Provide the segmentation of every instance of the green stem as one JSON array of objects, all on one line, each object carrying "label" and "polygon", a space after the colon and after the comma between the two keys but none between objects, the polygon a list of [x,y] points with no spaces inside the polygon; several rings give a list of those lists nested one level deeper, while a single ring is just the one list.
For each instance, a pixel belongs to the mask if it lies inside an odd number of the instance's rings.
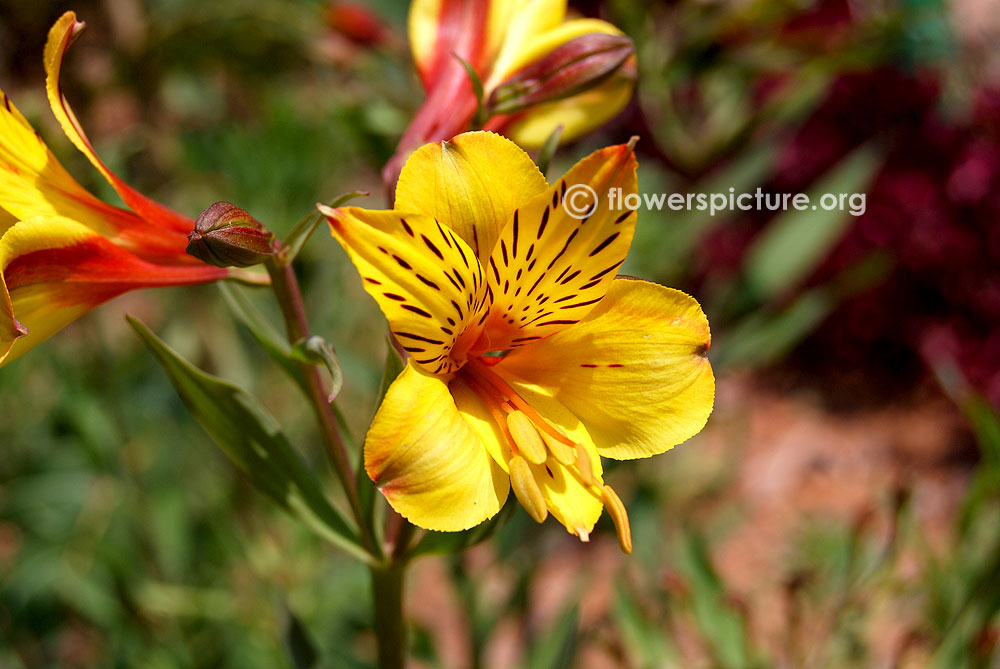
[{"label": "green stem", "polygon": [[405,562],[393,562],[387,565],[370,567],[379,668],[384,669],[404,669],[406,661],[406,633],[403,615],[403,593]]},{"label": "green stem", "polygon": [[[329,459],[343,488],[353,515],[358,525],[363,547],[378,559],[381,555],[381,549],[373,538],[371,530],[365,520],[361,509],[356,480],[345,445],[340,434],[335,414],[329,402],[322,375],[316,366],[300,362],[300,371],[305,382],[308,395],[316,416]],[[282,313],[289,343],[294,344],[310,335],[302,298],[297,279],[291,264],[282,264],[272,259],[265,264],[271,279],[271,287]]]}]

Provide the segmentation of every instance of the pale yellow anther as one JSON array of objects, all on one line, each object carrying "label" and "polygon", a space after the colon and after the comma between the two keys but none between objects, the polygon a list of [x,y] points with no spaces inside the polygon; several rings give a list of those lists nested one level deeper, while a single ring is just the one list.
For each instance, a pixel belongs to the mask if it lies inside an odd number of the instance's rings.
[{"label": "pale yellow anther", "polygon": [[522,411],[513,411],[507,415],[506,421],[509,432],[519,452],[527,461],[537,465],[542,464],[546,461],[547,457],[546,445],[538,431],[529,418]]},{"label": "pale yellow anther", "polygon": [[595,482],[595,478],[593,472],[593,466],[589,454],[582,444],[577,443],[576,446],[576,465],[579,472],[582,483],[586,486],[592,486]]},{"label": "pale yellow anther", "polygon": [[546,519],[548,512],[543,495],[536,481],[526,460],[519,456],[514,456],[509,463],[511,485],[519,502],[538,523],[542,523]]},{"label": "pale yellow anther", "polygon": [[629,521],[626,509],[620,499],[610,486],[604,484],[601,488],[602,498],[602,502],[610,515],[615,525],[621,550],[627,554],[631,554],[632,550],[632,541]]},{"label": "pale yellow anther", "polygon": [[574,464],[576,460],[576,451],[573,445],[567,444],[560,441],[551,435],[546,431],[542,430],[540,434],[544,441],[549,451],[559,463],[565,466],[570,466]]}]

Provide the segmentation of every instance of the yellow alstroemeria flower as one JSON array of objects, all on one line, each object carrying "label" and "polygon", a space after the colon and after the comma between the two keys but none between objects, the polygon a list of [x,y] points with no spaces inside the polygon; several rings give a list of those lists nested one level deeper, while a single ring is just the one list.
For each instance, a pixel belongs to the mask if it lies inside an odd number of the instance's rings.
[{"label": "yellow alstroemeria flower", "polygon": [[[618,28],[607,22],[588,18],[566,20],[567,0],[413,0],[407,24],[412,53],[428,97],[402,137],[397,154],[387,168],[387,179],[390,183],[410,151],[428,142],[448,139],[467,129],[477,110],[477,98],[462,60],[480,77],[489,118],[484,119],[484,129],[499,131],[527,148],[539,148],[559,125],[563,128],[562,140],[566,142],[593,130],[617,115],[631,99],[635,83],[635,61],[631,43]],[[527,103],[508,113],[502,103],[496,110],[489,109],[496,95],[511,83],[539,89],[521,98]]]},{"label": "yellow alstroemeria flower", "polygon": [[334,237],[343,245],[388,321],[392,333],[411,356],[405,369],[390,387],[368,433],[364,447],[366,471],[396,511],[420,527],[453,532],[471,527],[498,513],[512,487],[519,501],[539,523],[551,513],[572,533],[586,541],[603,509],[608,507],[624,550],[632,549],[628,521],[622,503],[602,478],[601,457],[632,459],[660,454],[702,430],[714,404],[714,377],[706,355],[711,340],[707,319],[696,301],[684,293],[640,280],[615,276],[631,244],[636,212],[612,210],[605,196],[588,218],[573,218],[562,205],[572,188],[587,185],[599,194],[619,187],[623,196],[636,192],[636,162],[630,144],[605,148],[585,157],[551,187],[528,156],[511,141],[490,132],[472,132],[416,150],[401,172],[393,211],[374,211],[353,207],[325,209]]},{"label": "yellow alstroemeria flower", "polygon": [[0,91],[0,324],[0,365],[10,362],[92,308],[124,292],[139,288],[207,282],[230,276],[229,270],[209,266],[186,254],[187,234],[194,226],[194,222],[153,201],[128,186],[99,159],[60,89],[59,78],[64,53],[85,26],[69,11],[51,27],[44,53],[47,91],[52,110],[68,137],[118,192],[131,211],[105,204],[83,188],[60,164],[11,101]]}]

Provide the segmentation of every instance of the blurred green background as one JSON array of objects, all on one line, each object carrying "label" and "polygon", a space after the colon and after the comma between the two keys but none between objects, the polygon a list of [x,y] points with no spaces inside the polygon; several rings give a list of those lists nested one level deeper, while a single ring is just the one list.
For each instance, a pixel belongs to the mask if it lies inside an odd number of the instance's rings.
[{"label": "blurred green background", "polygon": [[[639,134],[641,192],[867,193],[867,212],[739,213],[644,211],[625,271],[692,292],[709,313],[719,388],[715,413],[704,433],[663,457],[610,466],[609,478],[630,508],[636,552],[622,557],[606,517],[590,545],[581,545],[552,521],[539,527],[516,508],[494,539],[455,558],[424,558],[413,565],[409,592],[413,655],[426,667],[1000,667],[1000,276],[1000,14],[989,0],[936,1],[760,0],[647,2],[571,2],[576,11],[609,19],[634,38],[641,72],[637,97],[617,121],[558,154],[552,175],[595,148]],[[123,313],[136,314],[191,361],[248,387],[279,419],[304,456],[330,482],[308,406],[230,314],[216,286],[128,294],[87,316],[0,373],[0,667],[371,667],[374,653],[366,572],[278,512],[241,477],[185,410],[162,372],[125,323]],[[422,97],[405,45],[405,0],[349,4],[314,1],[82,0],[76,3],[4,0],[0,13],[0,83],[80,182],[113,203],[113,191],[60,134],[45,101],[41,53],[49,25],[69,8],[89,24],[63,68],[67,94],[103,158],[135,187],[191,216],[218,200],[234,201],[281,235],[316,203],[354,189],[370,190],[364,206],[382,207],[378,172]],[[333,239],[318,233],[297,261],[313,330],[334,343],[348,379],[338,403],[357,445],[373,412],[385,352],[382,318]],[[249,296],[279,324],[266,295]]]}]

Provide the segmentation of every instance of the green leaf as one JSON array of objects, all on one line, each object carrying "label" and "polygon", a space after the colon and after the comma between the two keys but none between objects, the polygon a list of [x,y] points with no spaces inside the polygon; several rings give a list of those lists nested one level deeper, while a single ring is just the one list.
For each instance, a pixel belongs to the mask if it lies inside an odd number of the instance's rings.
[{"label": "green leaf", "polygon": [[771,314],[764,310],[755,311],[731,327],[728,333],[718,346],[712,361],[721,367],[749,365],[756,368],[765,366],[780,359],[814,330],[832,311],[837,303],[825,289],[814,289],[797,298],[791,305],[779,312]]},{"label": "green leaf", "polygon": [[526,665],[528,669],[569,669],[573,664],[578,638],[579,606],[573,606],[563,614],[541,638],[539,643],[532,646]]},{"label": "green leaf", "polygon": [[370,560],[368,553],[360,546],[358,533],[330,503],[320,486],[282,432],[278,423],[255,399],[236,385],[200,370],[182,358],[138,320],[129,316],[127,320],[167,373],[177,392],[196,419],[240,470],[244,472],[255,486],[321,536],[363,560]]},{"label": "green leaf", "polygon": [[330,388],[328,402],[332,403],[339,393],[343,385],[343,371],[332,346],[319,336],[313,335],[297,342],[291,349],[292,358],[309,364],[325,366],[331,377]]},{"label": "green leaf", "polygon": [[[323,215],[314,210],[298,221],[292,230],[282,242],[282,247],[279,253],[279,261],[283,266],[292,263],[323,219]],[[368,191],[353,191],[339,196],[329,203],[330,207],[336,208],[355,198],[369,195]]]},{"label": "green leaf", "polygon": [[544,175],[547,173],[552,160],[558,148],[565,127],[561,123],[549,134],[539,152],[537,162],[538,169]]},{"label": "green leaf", "polygon": [[240,289],[220,283],[220,288],[227,304],[237,318],[248,330],[265,351],[300,387],[308,395],[308,389],[300,371],[298,363],[304,363],[324,366],[329,371],[331,379],[329,400],[331,404],[341,390],[343,383],[343,372],[332,346],[319,336],[310,336],[290,346],[282,335],[273,328],[261,312],[257,309]]},{"label": "green leaf", "polygon": [[873,253],[844,270],[825,285],[806,291],[787,306],[777,311],[767,308],[757,309],[730,327],[720,340],[714,360],[720,367],[745,365],[760,367],[776,362],[782,358],[819,326],[844,300],[882,280],[892,268],[891,260],[880,253]]},{"label": "green leaf", "polygon": [[881,153],[871,146],[863,146],[843,160],[817,183],[807,194],[812,207],[818,208],[801,211],[791,208],[777,216],[760,235],[747,254],[745,269],[747,281],[760,300],[766,300],[796,286],[812,272],[855,218],[849,211],[823,209],[820,204],[824,194],[851,194],[863,192],[881,161]]},{"label": "green leaf", "polygon": [[386,359],[384,365],[383,372],[377,397],[376,408],[380,405],[393,381],[398,377],[407,364],[393,344],[393,341],[388,337],[386,338],[387,350]]},{"label": "green leaf", "polygon": [[285,633],[285,642],[294,667],[298,669],[310,669],[317,666],[319,661],[319,653],[305,626],[292,611],[288,609]]},{"label": "green leaf", "polygon": [[284,336],[271,326],[266,318],[253,304],[242,290],[227,283],[220,283],[219,287],[225,301],[239,322],[243,324],[272,360],[282,368],[302,388],[303,392],[309,393],[293,357],[291,348]]},{"label": "green leaf", "polygon": [[691,602],[695,620],[717,662],[717,666],[739,668],[754,666],[749,655],[746,622],[741,614],[728,604],[724,586],[712,564],[703,538],[693,531],[688,531],[684,541],[679,547],[677,565],[691,583]]},{"label": "green leaf", "polygon": [[452,56],[460,63],[467,73],[477,101],[476,121],[475,124],[478,128],[485,122],[484,89],[481,79],[470,64],[456,53],[452,53]]},{"label": "green leaf", "polygon": [[615,623],[620,632],[632,666],[647,668],[670,666],[677,666],[679,658],[677,651],[670,642],[664,628],[662,620],[651,619],[645,615],[638,604],[624,585],[619,583],[615,593],[612,612]]}]

